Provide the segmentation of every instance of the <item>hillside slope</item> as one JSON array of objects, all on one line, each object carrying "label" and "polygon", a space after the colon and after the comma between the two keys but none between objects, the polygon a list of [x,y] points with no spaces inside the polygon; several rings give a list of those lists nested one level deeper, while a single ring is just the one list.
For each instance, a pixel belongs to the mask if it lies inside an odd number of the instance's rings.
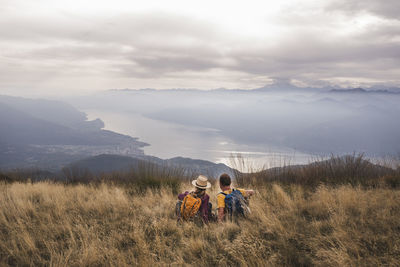
[{"label": "hillside slope", "polygon": [[142,148],[148,144],[139,141],[135,138],[102,129],[104,125],[101,120],[87,121],[84,113],[80,112],[69,105],[58,101],[39,100],[0,96],[0,168],[4,169],[32,167],[55,170],[72,161],[95,155],[107,153],[130,155],[144,155]]},{"label": "hillside slope", "polygon": [[[400,232],[399,223],[400,191],[382,188],[364,189],[349,186],[333,187],[321,186],[313,191],[307,191],[303,188],[294,186],[287,189],[275,184],[267,188],[258,188],[255,196],[250,200],[251,216],[238,224],[232,223],[219,224],[212,223],[207,227],[200,227],[193,223],[177,224],[174,210],[176,195],[166,188],[140,193],[131,193],[132,188],[106,185],[92,186],[78,185],[72,186],[44,183],[26,183],[0,184],[0,226],[0,266],[41,266],[46,265],[69,266],[179,266],[183,265],[204,266],[400,266]],[[209,191],[211,203],[216,204],[217,187],[214,183]],[[191,188],[190,183],[183,183],[182,190]]]},{"label": "hillside slope", "polygon": [[[233,176],[234,170],[231,168],[223,164],[217,164],[212,162],[179,157],[165,160],[156,157],[150,156],[128,157],[130,156],[115,155],[103,154],[96,156],[90,157],[79,160],[65,166],[64,170],[68,169],[82,172],[83,171],[88,171],[93,174],[117,172],[123,172],[133,170],[137,170],[140,168],[152,168],[156,167],[162,169],[168,168],[181,170],[184,174],[193,175],[203,174],[208,176],[211,178],[216,178],[223,173],[227,173]],[[149,165],[154,164],[153,167]]]}]

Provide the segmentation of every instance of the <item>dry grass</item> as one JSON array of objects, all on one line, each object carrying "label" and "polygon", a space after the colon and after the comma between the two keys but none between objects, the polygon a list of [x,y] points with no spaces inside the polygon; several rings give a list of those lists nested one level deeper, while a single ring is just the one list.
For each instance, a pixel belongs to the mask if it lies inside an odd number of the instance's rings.
[{"label": "dry grass", "polygon": [[[373,163],[362,154],[354,154],[343,156],[332,156],[327,159],[323,159],[304,165],[284,165],[279,168],[266,169],[249,173],[243,173],[235,171],[236,179],[240,185],[255,184],[266,184],[277,183],[289,185],[295,184],[310,188],[315,188],[322,184],[334,186],[343,185],[362,186],[366,188],[383,187],[400,188],[400,158],[392,158],[391,161],[387,160],[378,163],[379,165]],[[242,157],[236,156],[235,161],[239,165],[237,169],[241,169],[245,166],[249,165]]]},{"label": "dry grass", "polygon": [[[381,265],[400,266],[400,191],[386,188],[365,189],[348,186],[332,187],[320,186],[314,191],[295,185],[284,187],[274,184],[259,189],[251,202],[252,216],[247,220],[240,221],[240,225],[228,223],[222,225],[212,224],[203,228],[190,223],[177,226],[173,212],[176,198],[171,189],[149,191],[144,195],[131,194],[130,188],[102,184],[98,185],[65,185],[46,182],[0,184],[0,265],[101,266],[154,265],[202,265],[241,266],[279,265],[304,266],[312,265],[327,266],[376,266]],[[210,194],[214,204],[216,187]],[[190,188],[189,184],[183,184],[181,189]]]}]

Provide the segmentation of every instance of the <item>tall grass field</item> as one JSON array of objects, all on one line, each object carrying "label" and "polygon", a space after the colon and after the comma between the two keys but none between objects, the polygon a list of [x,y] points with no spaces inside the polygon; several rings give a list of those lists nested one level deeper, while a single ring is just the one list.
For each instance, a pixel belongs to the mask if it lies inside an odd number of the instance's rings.
[{"label": "tall grass field", "polygon": [[[285,182],[269,181],[262,183],[259,177],[246,185],[257,191],[250,200],[251,216],[236,223],[227,222],[222,224],[213,223],[203,226],[192,223],[178,224],[174,213],[177,192],[192,189],[189,181],[181,181],[177,184],[165,183],[154,187],[154,180],[148,188],[141,187],[138,191],[136,183],[112,183],[103,181],[95,183],[63,183],[51,181],[7,181],[0,182],[0,266],[183,266],[187,265],[202,266],[400,266],[400,191],[391,183],[385,183],[386,178],[370,185],[350,183],[335,184],[324,182],[314,186]],[[214,206],[219,188],[216,180],[208,193]],[[389,182],[398,178],[390,177]]]}]

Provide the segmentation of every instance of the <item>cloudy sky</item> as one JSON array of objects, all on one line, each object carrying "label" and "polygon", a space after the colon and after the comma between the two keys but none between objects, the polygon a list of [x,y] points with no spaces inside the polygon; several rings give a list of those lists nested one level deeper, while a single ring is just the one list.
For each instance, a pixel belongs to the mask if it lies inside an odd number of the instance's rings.
[{"label": "cloudy sky", "polygon": [[339,86],[352,86],[378,84],[400,85],[400,0],[333,0],[229,1],[221,0],[185,1],[171,0],[167,1],[79,0],[0,0],[0,93],[17,95],[40,94],[56,95],[79,94],[113,88],[193,88],[206,89],[223,87],[228,88],[255,88],[270,83],[275,79],[289,79],[295,84],[317,86],[332,84]]}]

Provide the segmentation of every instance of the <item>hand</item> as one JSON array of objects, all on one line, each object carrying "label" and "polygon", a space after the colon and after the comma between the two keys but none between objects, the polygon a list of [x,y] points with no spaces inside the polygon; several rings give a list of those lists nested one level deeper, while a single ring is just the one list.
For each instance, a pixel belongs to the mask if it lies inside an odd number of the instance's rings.
[{"label": "hand", "polygon": [[246,190],[246,194],[249,199],[251,196],[255,194],[255,191],[253,190]]}]

